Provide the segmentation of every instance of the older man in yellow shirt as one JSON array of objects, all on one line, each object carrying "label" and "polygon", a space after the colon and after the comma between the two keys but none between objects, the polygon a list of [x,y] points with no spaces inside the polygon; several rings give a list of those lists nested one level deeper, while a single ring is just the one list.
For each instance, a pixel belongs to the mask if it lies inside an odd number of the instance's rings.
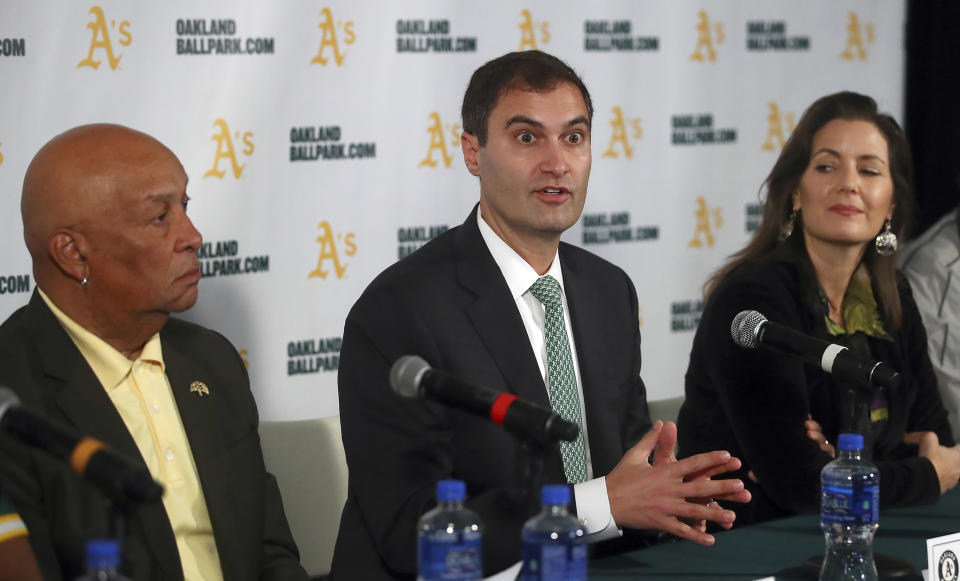
[{"label": "older man in yellow shirt", "polygon": [[[187,216],[186,174],[176,156],[152,137],[117,125],[91,125],[73,129],[53,139],[40,150],[26,171],[21,204],[25,237],[38,287],[29,304],[0,325],[0,349],[6,354],[0,382],[14,389],[24,404],[104,441],[133,458],[142,458],[152,476],[166,487],[162,502],[127,508],[122,547],[125,572],[135,580],[307,580],[285,518],[275,480],[265,471],[257,433],[257,413],[242,360],[227,340],[215,332],[169,317],[194,305],[198,294],[200,235]],[[68,472],[67,467],[7,439],[0,439],[0,484],[10,494],[31,533],[30,539],[45,580],[71,579],[83,573],[83,548],[85,540],[115,534],[111,512],[100,493]]]}]

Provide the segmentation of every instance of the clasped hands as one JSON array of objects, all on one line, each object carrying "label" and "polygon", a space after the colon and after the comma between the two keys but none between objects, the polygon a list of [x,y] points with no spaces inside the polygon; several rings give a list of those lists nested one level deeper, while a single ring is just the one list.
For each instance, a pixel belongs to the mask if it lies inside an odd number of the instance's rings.
[{"label": "clasped hands", "polygon": [[649,432],[625,454],[618,464],[606,477],[606,483],[611,513],[618,526],[642,529],[657,529],[705,545],[713,545],[715,537],[705,531],[707,521],[715,522],[728,530],[736,518],[734,511],[722,508],[715,500],[748,503],[751,497],[740,479],[711,479],[715,475],[738,470],[742,462],[725,451],[716,451],[696,455],[678,461],[674,454],[677,437],[677,428],[674,422],[657,421]]}]

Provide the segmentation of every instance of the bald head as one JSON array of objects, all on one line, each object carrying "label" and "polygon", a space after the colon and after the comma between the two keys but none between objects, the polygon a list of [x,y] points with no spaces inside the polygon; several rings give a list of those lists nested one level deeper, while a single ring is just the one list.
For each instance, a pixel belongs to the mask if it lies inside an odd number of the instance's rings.
[{"label": "bald head", "polygon": [[165,153],[173,158],[172,153],[161,143],[147,134],[120,125],[94,124],[73,128],[55,137],[41,148],[28,167],[24,180],[21,203],[25,242],[36,266],[48,260],[47,248],[50,237],[58,228],[70,228],[90,222],[90,218],[101,214],[123,186],[130,173],[148,157]]},{"label": "bald head", "polygon": [[179,312],[194,305],[200,276],[196,253],[201,243],[200,235],[187,216],[186,175],[177,157],[160,142],[146,134],[118,125],[98,124],[78,127],[58,135],[39,150],[26,171],[21,202],[25,241],[30,252],[37,284],[64,313],[114,346],[133,345],[123,353],[131,353],[162,326],[170,312]]}]

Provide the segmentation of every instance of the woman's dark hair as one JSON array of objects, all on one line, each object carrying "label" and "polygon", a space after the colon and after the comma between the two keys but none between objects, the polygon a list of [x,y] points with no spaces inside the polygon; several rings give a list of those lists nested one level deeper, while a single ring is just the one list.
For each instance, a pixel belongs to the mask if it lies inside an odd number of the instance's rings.
[{"label": "woman's dark hair", "polygon": [[[819,99],[807,109],[789,138],[764,184],[766,191],[762,220],[747,246],[730,257],[729,261],[712,275],[705,285],[705,296],[709,296],[731,271],[748,261],[774,255],[800,260],[809,260],[803,240],[802,217],[798,212],[793,234],[781,244],[779,237],[781,230],[790,217],[793,207],[793,197],[810,162],[812,145],[815,134],[829,122],[839,119],[851,121],[860,120],[872,123],[884,136],[888,147],[890,168],[893,185],[893,201],[895,205],[892,220],[892,231],[903,241],[912,224],[914,199],[913,192],[913,169],[908,142],[901,128],[891,116],[878,112],[876,103],[871,97],[851,92],[839,92]],[[897,285],[895,257],[878,255],[873,244],[868,244],[862,262],[868,269],[880,308],[887,321],[895,329],[900,327],[902,311]]]}]

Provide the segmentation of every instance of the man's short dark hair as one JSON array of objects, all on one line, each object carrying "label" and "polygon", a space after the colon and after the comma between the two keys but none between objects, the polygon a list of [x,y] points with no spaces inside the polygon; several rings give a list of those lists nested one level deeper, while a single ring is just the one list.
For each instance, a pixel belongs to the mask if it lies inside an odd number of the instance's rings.
[{"label": "man's short dark hair", "polygon": [[486,146],[489,116],[502,95],[511,90],[542,91],[549,91],[564,83],[568,83],[579,89],[588,111],[588,117],[592,122],[593,108],[589,92],[581,79],[574,70],[561,60],[544,52],[533,50],[509,53],[484,64],[473,73],[464,96],[461,113],[463,130],[478,137],[479,146]]}]

